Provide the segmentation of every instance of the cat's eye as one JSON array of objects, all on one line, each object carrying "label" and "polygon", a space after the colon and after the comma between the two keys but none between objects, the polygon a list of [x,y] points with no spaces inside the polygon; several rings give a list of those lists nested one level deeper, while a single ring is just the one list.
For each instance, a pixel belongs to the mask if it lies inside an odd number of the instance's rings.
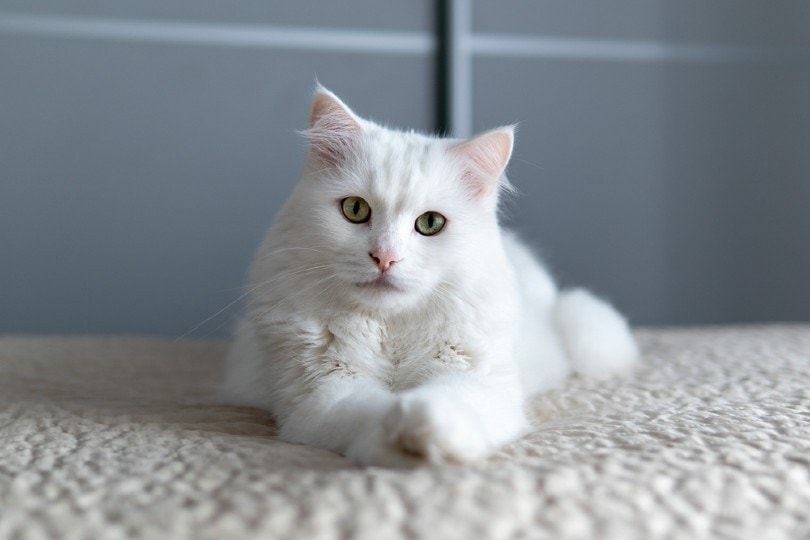
[{"label": "cat's eye", "polygon": [[350,221],[354,223],[365,223],[370,219],[371,213],[371,209],[367,202],[361,197],[352,196],[342,200],[341,205],[342,211],[345,217]]},{"label": "cat's eye", "polygon": [[429,236],[434,235],[441,231],[445,225],[446,221],[445,217],[437,212],[432,211],[428,211],[419,216],[416,220],[415,225],[416,231],[423,235]]}]

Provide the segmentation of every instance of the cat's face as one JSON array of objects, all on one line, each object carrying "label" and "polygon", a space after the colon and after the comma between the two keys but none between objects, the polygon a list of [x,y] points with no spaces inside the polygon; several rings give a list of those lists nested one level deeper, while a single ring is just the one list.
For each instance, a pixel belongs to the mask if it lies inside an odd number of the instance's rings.
[{"label": "cat's face", "polygon": [[388,130],[356,117],[331,93],[321,90],[315,96],[311,118],[311,156],[309,168],[298,188],[300,211],[306,231],[301,238],[320,254],[318,260],[328,267],[328,277],[323,285],[324,294],[347,297],[363,307],[376,310],[395,311],[409,307],[432,295],[440,297],[447,293],[446,284],[475,269],[470,267],[497,234],[496,204],[502,173],[511,152],[512,134],[510,129],[493,131],[468,141],[440,139]]}]

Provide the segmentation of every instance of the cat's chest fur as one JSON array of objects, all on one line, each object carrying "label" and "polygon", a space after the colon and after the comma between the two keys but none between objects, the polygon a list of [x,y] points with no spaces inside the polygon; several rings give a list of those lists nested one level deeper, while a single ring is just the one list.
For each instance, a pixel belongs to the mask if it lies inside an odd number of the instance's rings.
[{"label": "cat's chest fur", "polygon": [[323,321],[324,335],[324,357],[328,367],[352,374],[370,376],[396,391],[408,389],[439,373],[454,371],[464,371],[473,367],[471,358],[464,346],[460,324],[451,325],[440,317],[403,317],[375,318],[360,314],[342,314]]}]

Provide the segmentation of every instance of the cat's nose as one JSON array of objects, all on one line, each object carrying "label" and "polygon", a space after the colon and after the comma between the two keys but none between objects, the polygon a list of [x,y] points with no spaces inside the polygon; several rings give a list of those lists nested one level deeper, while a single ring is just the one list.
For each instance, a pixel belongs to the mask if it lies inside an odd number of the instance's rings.
[{"label": "cat's nose", "polygon": [[399,262],[401,259],[394,250],[380,249],[368,253],[369,255],[374,261],[381,272],[385,272],[395,263]]}]

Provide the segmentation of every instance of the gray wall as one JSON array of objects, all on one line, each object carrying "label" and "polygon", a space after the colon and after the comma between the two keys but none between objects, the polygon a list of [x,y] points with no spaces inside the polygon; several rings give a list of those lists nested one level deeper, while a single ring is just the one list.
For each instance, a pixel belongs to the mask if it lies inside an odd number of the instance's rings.
[{"label": "gray wall", "polygon": [[[0,13],[0,332],[186,334],[196,337],[226,334],[238,303],[207,320],[237,298],[252,251],[298,175],[304,147],[293,131],[305,127],[309,94],[316,76],[364,115],[395,125],[431,131],[441,126],[444,106],[436,97],[437,24],[433,2],[289,2],[258,0],[225,5],[189,2],[31,2],[5,0]],[[563,283],[589,285],[621,306],[637,324],[665,324],[810,319],[810,218],[810,159],[805,147],[810,139],[810,8],[803,3],[621,1],[606,9],[602,2],[453,1],[473,14],[450,44],[470,68],[455,78],[449,95],[465,105],[456,121],[478,129],[520,121],[518,141],[510,175],[522,194],[508,204],[508,220],[541,250]]]},{"label": "gray wall", "polygon": [[618,2],[547,0],[532,3],[510,0],[495,3],[477,0],[473,12],[473,128],[480,129],[498,122],[520,121],[519,141],[510,174],[523,194],[512,209],[513,223],[540,247],[564,284],[587,284],[624,307],[635,321],[645,324],[691,324],[810,319],[810,4],[805,2],[673,1],[623,0]]}]

